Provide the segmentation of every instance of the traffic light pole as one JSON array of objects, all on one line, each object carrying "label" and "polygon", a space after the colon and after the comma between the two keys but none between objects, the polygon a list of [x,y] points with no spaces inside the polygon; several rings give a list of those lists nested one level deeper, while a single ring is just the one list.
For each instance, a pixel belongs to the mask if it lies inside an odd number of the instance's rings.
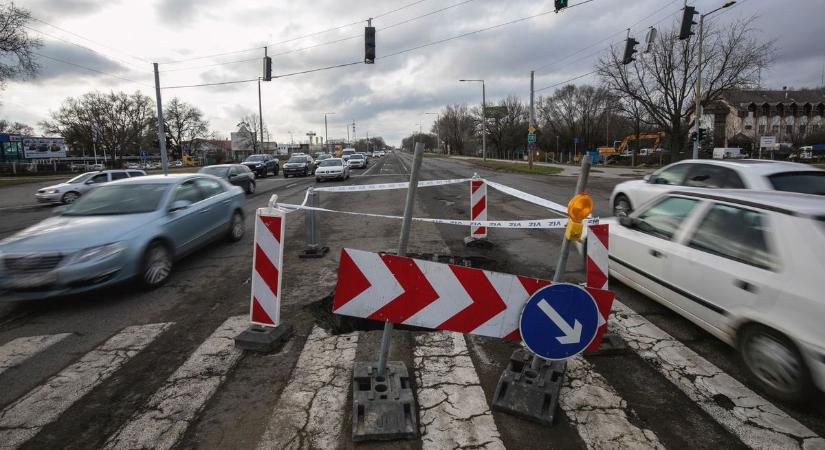
[{"label": "traffic light pole", "polygon": [[704,33],[703,28],[704,14],[701,14],[699,21],[699,42],[697,66],[697,74],[695,90],[695,134],[696,138],[693,145],[692,159],[699,159],[699,151],[701,146],[700,131],[700,120],[702,115],[701,96],[702,65],[703,51],[703,41]]},{"label": "traffic light pole", "polygon": [[[534,92],[534,72],[535,71],[531,70],[530,75],[530,102],[529,125],[530,129],[533,130],[535,126]],[[528,167],[531,171],[533,167],[533,152],[528,142]]]},{"label": "traffic light pole", "polygon": [[[168,159],[166,149],[165,126],[163,116],[163,111],[159,78],[158,63],[153,63],[156,97],[157,114],[158,118],[157,122],[159,147],[160,148],[162,169],[164,175],[168,175]],[[104,165],[105,163],[105,153],[104,155]]]}]

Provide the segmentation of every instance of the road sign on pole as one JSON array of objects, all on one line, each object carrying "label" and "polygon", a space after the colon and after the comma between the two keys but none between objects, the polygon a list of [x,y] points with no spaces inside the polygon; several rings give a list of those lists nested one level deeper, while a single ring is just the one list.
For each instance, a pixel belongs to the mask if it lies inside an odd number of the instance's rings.
[{"label": "road sign on pole", "polygon": [[535,143],[537,138],[535,133],[530,132],[527,136],[528,138],[528,143]]},{"label": "road sign on pole", "polygon": [[519,327],[522,338],[526,346],[537,355],[548,360],[563,360],[582,352],[588,347],[595,336],[599,325],[599,312],[595,300],[584,288],[569,283],[555,283],[541,289],[532,295],[522,311]]}]

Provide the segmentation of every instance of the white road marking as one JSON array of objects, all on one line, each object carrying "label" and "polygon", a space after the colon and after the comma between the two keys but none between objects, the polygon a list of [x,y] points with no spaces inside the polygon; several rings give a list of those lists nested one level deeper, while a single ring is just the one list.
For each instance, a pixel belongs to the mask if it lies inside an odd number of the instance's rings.
[{"label": "white road marking", "polygon": [[568,360],[565,381],[560,393],[559,405],[572,424],[576,426],[578,433],[589,449],[631,448],[636,449],[665,449],[652,431],[634,426],[628,419],[626,402],[584,358],[578,356]]},{"label": "white road marking", "polygon": [[104,449],[168,449],[174,446],[182,437],[192,421],[224,381],[229,371],[233,368],[240,358],[242,351],[234,347],[234,338],[248,326],[248,316],[242,315],[229,318],[206,339],[183,364],[167,379],[165,383],[135,415],[106,442]]},{"label": "white road marking", "polygon": [[348,394],[351,384],[353,365],[358,342],[358,332],[331,337],[325,330],[315,326],[307,339],[290,378],[290,382],[284,389],[278,402],[271,415],[267,428],[258,444],[258,449],[334,449],[342,439],[341,434],[344,417],[350,412],[345,410]]},{"label": "white road marking", "polygon": [[[825,448],[825,440],[735,379],[617,300],[613,305],[609,329],[619,334],[635,352],[648,362],[707,413],[750,448],[759,449],[804,449]],[[717,399],[730,403],[730,407],[721,406]]]},{"label": "white road marking", "polygon": [[77,362],[66,368],[4,409],[0,414],[0,449],[15,449],[37,434],[43,427],[54,421],[74,403],[104,381],[134,356],[146,347],[173,323],[158,323],[127,327],[84,356]]},{"label": "white road marking", "polygon": [[451,332],[432,332],[417,335],[414,356],[415,373],[418,389],[417,396],[419,403],[422,446],[424,450],[436,450],[454,448],[505,449],[501,439],[476,372],[463,335]]},{"label": "white road marking", "polygon": [[0,374],[10,368],[18,365],[31,357],[71,335],[71,333],[63,333],[59,334],[22,337],[15,339],[0,347]]}]

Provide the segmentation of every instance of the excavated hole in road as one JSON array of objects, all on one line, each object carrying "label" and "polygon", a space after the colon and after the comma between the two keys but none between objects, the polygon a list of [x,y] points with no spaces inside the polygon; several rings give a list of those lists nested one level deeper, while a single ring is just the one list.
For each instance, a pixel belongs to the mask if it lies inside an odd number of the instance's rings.
[{"label": "excavated hole in road", "polygon": [[[334,299],[334,291],[322,298],[303,307],[315,318],[315,323],[320,327],[335,335],[350,333],[356,331],[369,331],[382,330],[384,325],[382,321],[339,315],[332,312],[332,307]],[[496,261],[488,258],[477,256],[464,257],[429,253],[407,254],[411,258],[456,265],[466,267],[479,268],[492,271],[497,265]],[[395,325],[395,329],[410,331],[431,331],[430,329],[405,325]]]}]

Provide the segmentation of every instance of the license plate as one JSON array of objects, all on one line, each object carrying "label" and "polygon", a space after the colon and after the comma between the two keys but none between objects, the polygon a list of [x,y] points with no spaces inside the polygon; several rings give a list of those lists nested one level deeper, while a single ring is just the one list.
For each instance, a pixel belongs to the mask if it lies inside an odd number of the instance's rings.
[{"label": "license plate", "polygon": [[22,276],[16,276],[7,280],[4,284],[7,288],[14,289],[23,289],[34,288],[54,284],[57,280],[57,276],[52,273],[45,273],[47,274],[42,274]]}]

